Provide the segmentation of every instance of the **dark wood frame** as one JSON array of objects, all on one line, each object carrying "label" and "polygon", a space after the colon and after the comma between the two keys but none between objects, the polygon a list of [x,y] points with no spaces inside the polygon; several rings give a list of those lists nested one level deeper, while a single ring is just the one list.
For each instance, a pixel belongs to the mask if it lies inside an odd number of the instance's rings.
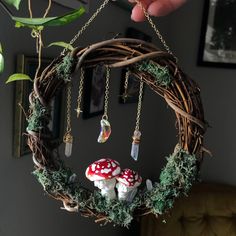
[{"label": "dark wood frame", "polygon": [[[105,85],[105,78],[106,74],[105,71],[105,67],[102,66],[104,65],[98,65],[97,67],[89,68],[85,70],[84,86],[83,107],[83,111],[82,115],[83,119],[87,119],[93,117],[103,114],[104,110],[104,105]],[[94,76],[98,68],[102,68],[102,73],[97,81],[98,82],[100,83],[98,90],[94,90],[97,88],[93,86],[93,82],[96,77]],[[97,98],[99,103],[96,109],[94,110],[90,107],[92,106],[92,102],[96,100]],[[95,96],[94,98],[93,100],[93,96]]]},{"label": "dark wood frame", "polygon": [[112,3],[121,8],[127,11],[131,12],[133,7],[131,3],[130,3],[126,0],[119,0],[115,1],[112,1]]},{"label": "dark wood frame", "polygon": [[[13,156],[17,158],[21,157],[30,153],[30,150],[27,144],[26,129],[27,125],[27,121],[25,116],[24,111],[27,112],[29,108],[29,104],[28,97],[33,87],[33,83],[29,81],[16,81],[14,89],[14,111],[13,115],[14,119],[13,142]],[[62,102],[64,95],[61,93],[53,102],[52,117],[53,115],[52,128],[53,138],[55,142],[59,142],[60,139],[62,139],[63,124],[64,122],[62,118],[63,117],[64,109],[63,102]],[[17,55],[17,59],[16,68],[17,73],[24,73],[29,75],[33,79],[37,67],[38,61],[37,57],[31,56],[26,56],[22,54]],[[42,69],[46,67],[52,60],[47,58],[42,58]]]},{"label": "dark wood frame", "polygon": [[204,6],[202,19],[201,34],[199,44],[199,51],[198,55],[197,64],[200,66],[212,67],[223,68],[236,68],[236,62],[226,62],[208,61],[204,60],[204,52],[206,43],[207,25],[208,25],[211,8],[210,1],[212,0],[205,0],[204,2]]}]

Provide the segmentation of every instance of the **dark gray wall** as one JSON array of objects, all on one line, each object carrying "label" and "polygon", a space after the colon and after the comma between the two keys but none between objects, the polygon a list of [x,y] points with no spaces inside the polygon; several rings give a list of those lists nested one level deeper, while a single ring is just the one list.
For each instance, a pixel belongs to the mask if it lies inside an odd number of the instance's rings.
[{"label": "dark gray wall", "polygon": [[[0,203],[0,235],[6,236],[31,235],[37,236],[42,235],[46,236],[79,235],[129,235],[132,231],[116,228],[112,226],[102,227],[92,223],[92,219],[87,219],[60,210],[61,204],[54,201],[45,196],[40,185],[36,181],[31,174],[33,167],[30,155],[17,160],[12,158],[13,106],[13,85],[5,85],[4,82],[9,74],[14,72],[16,54],[23,53],[29,55],[34,54],[34,41],[30,38],[28,29],[15,30],[13,24],[6,16],[4,12],[0,9],[0,40],[4,46],[6,62],[6,70],[1,77],[0,84],[1,130],[1,147],[0,184],[1,188]],[[174,115],[162,100],[146,87],[141,121],[142,137],[140,159],[137,163],[131,160],[130,154],[131,137],[135,124],[136,104],[122,105],[118,103],[118,99],[120,83],[120,71],[112,71],[111,95],[109,115],[112,126],[112,136],[106,144],[102,145],[96,143],[97,136],[99,131],[99,122],[101,117],[96,117],[85,121],[81,119],[77,121],[74,113],[73,120],[73,130],[75,138],[75,143],[73,149],[73,156],[67,162],[79,176],[81,182],[92,189],[93,185],[84,178],[84,171],[91,162],[105,156],[117,159],[123,167],[130,167],[139,171],[144,178],[150,178],[157,180],[159,172],[165,161],[164,157],[171,152],[176,142],[176,131],[174,127]],[[202,89],[202,95],[207,119],[213,128],[208,130],[206,138],[206,146],[214,153],[214,158],[205,158],[202,171],[202,176],[204,180],[230,183],[235,184],[234,161],[235,147],[234,143],[235,97],[234,88],[236,84],[233,70],[216,69],[197,67],[196,65],[203,1],[195,0],[188,4],[179,11],[161,20],[156,20],[168,43],[178,57],[183,67],[199,84]],[[86,45],[91,42],[100,41],[110,37],[106,32],[124,32],[126,27],[132,25],[155,37],[147,23],[133,24],[127,12],[110,4],[81,38],[80,45]],[[86,16],[79,21],[68,26],[50,29],[44,37],[47,43],[62,40],[68,41],[86,20]],[[52,57],[58,55],[60,51],[56,49],[49,49],[44,56]],[[36,3],[37,15],[47,0]],[[65,9],[56,6],[53,11],[58,15],[64,13]],[[75,81],[74,88],[74,105],[77,95],[77,85]],[[93,0],[91,12],[96,9],[97,2]]]},{"label": "dark gray wall", "polygon": [[185,71],[197,81],[201,88],[202,98],[205,111],[205,116],[212,128],[208,129],[205,143],[206,147],[212,151],[213,158],[205,157],[202,170],[202,178],[207,181],[228,183],[231,184],[236,184],[235,163],[236,144],[234,136],[236,128],[235,124],[236,112],[235,108],[236,100],[236,92],[235,94],[236,82],[235,77],[236,71],[231,69],[209,68],[196,66],[197,57],[199,48],[199,43],[201,27],[202,13],[204,1],[202,0],[196,0],[194,1],[189,1],[188,4],[179,11],[174,13],[168,18],[170,25],[169,33],[168,37],[172,48],[178,57]]},{"label": "dark gray wall", "polygon": [[[93,219],[86,219],[74,214],[67,213],[60,209],[61,204],[45,196],[41,187],[31,174],[33,167],[31,156],[26,156],[17,160],[12,157],[13,108],[14,84],[5,85],[5,81],[9,75],[15,71],[16,55],[22,53],[29,55],[35,55],[34,42],[28,29],[15,29],[14,24],[0,8],[0,40],[4,48],[6,63],[6,69],[0,80],[0,91],[1,97],[0,101],[1,113],[1,149],[0,184],[1,188],[0,203],[0,235],[7,236],[16,236],[20,235],[33,236],[94,235],[129,235],[131,231],[110,225],[105,228],[93,223]],[[136,105],[119,105],[118,99],[120,84],[120,71],[112,71],[110,110],[110,120],[112,124],[112,137],[107,144],[100,145],[95,142],[100,129],[99,124],[101,117],[92,118],[86,121],[82,120],[77,121],[74,113],[73,122],[73,131],[75,138],[73,156],[68,161],[68,165],[72,167],[78,174],[82,183],[93,189],[93,185],[84,177],[85,168],[93,161],[105,156],[117,159],[124,166],[139,170],[143,177],[157,177],[159,166],[159,160],[163,160],[163,156],[168,153],[175,139],[170,143],[162,128],[167,126],[168,132],[172,132],[174,121],[168,122],[163,120],[167,118],[160,110],[167,107],[154,94],[146,89],[143,108],[142,122],[143,138],[139,163],[134,163],[129,156],[131,143],[131,138],[135,123],[135,117]],[[85,45],[113,37],[107,32],[124,33],[127,26],[134,26],[141,29],[146,33],[151,34],[150,28],[144,23],[136,25],[130,21],[129,13],[111,4],[103,12],[85,33],[81,36],[81,40],[77,45]],[[69,41],[89,16],[86,15],[76,22],[61,28],[51,28],[44,33],[45,44],[55,41]],[[33,1],[33,11],[39,17],[47,2],[48,1]],[[43,54],[47,57],[53,57],[59,54],[60,50],[53,48]],[[56,6],[53,11],[55,15],[63,14],[66,9]],[[90,12],[95,10],[99,2],[93,1]],[[74,109],[77,93],[76,81],[74,87]],[[24,11],[16,14],[23,16],[27,15],[26,6]],[[149,165],[149,161],[153,163],[154,157],[157,167]],[[140,169],[145,163],[146,171]]]}]

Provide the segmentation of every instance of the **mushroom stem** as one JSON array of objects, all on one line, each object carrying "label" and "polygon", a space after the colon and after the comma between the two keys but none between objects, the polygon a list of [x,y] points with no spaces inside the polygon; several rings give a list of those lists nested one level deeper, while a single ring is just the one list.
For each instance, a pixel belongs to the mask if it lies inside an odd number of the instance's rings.
[{"label": "mushroom stem", "polygon": [[135,196],[137,192],[137,188],[133,189],[127,192],[119,192],[118,195],[118,199],[122,201],[132,202],[132,201]]},{"label": "mushroom stem", "polygon": [[101,193],[103,197],[104,196],[108,198],[106,199],[112,200],[116,198],[116,194],[114,189],[116,184],[116,179],[114,178],[110,179],[107,179],[94,181],[94,185],[100,189],[101,189]]},{"label": "mushroom stem", "polygon": [[134,198],[137,192],[137,188],[135,188],[131,187],[131,188],[126,186],[121,183],[117,183],[116,188],[117,186],[118,194],[118,199],[122,201],[132,202],[133,198]]},{"label": "mushroom stem", "polygon": [[102,195],[106,197],[110,200],[116,199],[116,194],[114,190],[115,189],[102,189],[101,192]]}]

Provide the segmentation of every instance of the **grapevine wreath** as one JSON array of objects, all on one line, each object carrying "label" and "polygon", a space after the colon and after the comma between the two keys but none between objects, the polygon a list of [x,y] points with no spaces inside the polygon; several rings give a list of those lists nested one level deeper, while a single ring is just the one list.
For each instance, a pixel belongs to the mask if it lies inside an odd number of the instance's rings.
[{"label": "grapevine wreath", "polygon": [[[48,195],[57,200],[62,201],[64,208],[71,212],[79,212],[86,217],[94,217],[97,223],[104,224],[111,222],[115,225],[128,226],[133,219],[148,214],[161,215],[173,207],[174,200],[183,194],[187,194],[193,184],[197,179],[204,152],[203,138],[207,125],[204,119],[204,114],[198,85],[181,70],[177,63],[177,59],[170,50],[147,14],[143,8],[145,14],[167,51],[161,50],[152,44],[138,39],[122,38],[117,38],[97,43],[81,48],[76,48],[69,52],[65,51],[48,66],[44,70],[39,77],[35,78],[33,90],[29,97],[30,105],[27,130],[28,134],[28,144],[32,152],[33,161],[35,165],[34,174]],[[139,190],[129,202],[114,198],[110,200],[99,191],[91,191],[80,185],[75,179],[75,174],[64,163],[57,151],[58,145],[52,140],[52,132],[49,127],[51,117],[52,101],[66,86],[69,91],[73,75],[81,71],[80,82],[80,96],[84,77],[84,71],[89,68],[94,68],[98,65],[102,65],[108,71],[113,68],[124,68],[142,84],[145,83],[148,87],[165,100],[167,104],[175,113],[178,132],[178,142],[172,154],[167,157],[167,163],[161,172],[159,182],[153,184],[151,188],[147,186]],[[67,135],[64,136],[64,141],[68,144],[72,143],[69,126]],[[89,21],[78,34],[85,30],[95,17],[93,15]],[[95,14],[96,16],[110,0],[106,0]],[[139,138],[135,139],[133,143],[136,149],[139,142]],[[102,142],[108,137],[105,131],[105,136],[98,140]],[[105,126],[109,123],[105,113],[104,117]],[[70,145],[67,145],[67,154],[71,152]],[[105,96],[105,101],[108,94],[106,89]],[[91,170],[85,173],[87,177]],[[78,103],[82,102],[80,97]],[[80,112],[79,106],[77,112]]]},{"label": "grapevine wreath", "polygon": [[[164,213],[173,206],[174,200],[182,194],[186,194],[197,178],[203,152],[203,137],[206,127],[199,89],[196,83],[183,72],[176,63],[175,58],[168,53],[160,50],[150,43],[135,39],[121,38],[109,40],[94,44],[84,48],[77,48],[73,52],[55,59],[34,82],[34,88],[30,96],[30,114],[28,120],[28,144],[32,152],[35,166],[34,174],[42,185],[47,194],[56,199],[62,201],[66,210],[75,212],[79,211],[83,216],[96,218],[96,222],[103,223],[112,222],[117,225],[128,226],[133,218],[146,214],[152,213],[159,215]],[[55,151],[57,147],[51,139],[52,134],[48,126],[50,119],[50,105],[52,100],[66,84],[70,83],[71,75],[79,69],[93,67],[98,63],[102,63],[110,68],[128,67],[130,72],[145,83],[157,94],[163,98],[176,114],[179,140],[174,152],[167,159],[167,163],[160,175],[160,182],[155,184],[151,190],[144,189],[139,191],[131,203],[117,200],[108,201],[97,191],[92,192],[80,185],[73,182],[74,173],[66,166]]]}]

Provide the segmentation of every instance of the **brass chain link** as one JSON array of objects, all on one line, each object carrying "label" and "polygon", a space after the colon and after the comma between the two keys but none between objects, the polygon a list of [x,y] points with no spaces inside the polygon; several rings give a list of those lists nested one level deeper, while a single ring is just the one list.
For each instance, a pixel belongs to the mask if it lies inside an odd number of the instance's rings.
[{"label": "brass chain link", "polygon": [[109,90],[110,74],[110,69],[107,65],[106,68],[106,75],[105,90],[104,105],[104,113],[102,117],[102,119],[104,119],[108,120],[108,104],[109,94]]},{"label": "brass chain link", "polygon": [[[74,43],[81,35],[88,27],[94,20],[103,9],[108,4],[110,0],[104,0],[104,1],[101,5],[96,11],[83,26],[78,32],[71,40],[69,43],[71,45],[75,44]],[[69,48],[64,48],[64,49],[61,54],[61,55],[65,55],[65,53],[68,49]]]},{"label": "brass chain link", "polygon": [[66,114],[67,113],[66,120],[67,124],[66,122],[66,133],[70,133],[71,131],[71,108],[72,92],[72,85],[70,81],[67,85],[67,102],[66,106],[67,110]]},{"label": "brass chain link", "polygon": [[159,30],[157,28],[150,16],[149,14],[141,2],[142,1],[136,0],[135,0],[139,7],[143,10],[144,14],[148,21],[151,26],[160,40],[167,52],[173,56],[175,59],[177,63],[178,60],[177,58],[174,54],[170,49],[170,48],[167,44]]},{"label": "brass chain link", "polygon": [[143,90],[143,86],[144,82],[142,81],[140,81],[140,85],[139,94],[138,101],[137,112],[136,123],[135,130],[139,130],[140,121],[140,117],[142,105]]},{"label": "brass chain link", "polygon": [[128,70],[125,75],[125,79],[124,88],[124,93],[127,94],[128,86],[129,79],[130,73],[130,71]]},{"label": "brass chain link", "polygon": [[83,92],[84,78],[84,74],[85,72],[83,68],[81,68],[80,80],[78,94],[77,103],[77,107],[76,111],[77,113],[77,117],[78,119],[81,112],[82,112],[81,108],[81,104]]}]

